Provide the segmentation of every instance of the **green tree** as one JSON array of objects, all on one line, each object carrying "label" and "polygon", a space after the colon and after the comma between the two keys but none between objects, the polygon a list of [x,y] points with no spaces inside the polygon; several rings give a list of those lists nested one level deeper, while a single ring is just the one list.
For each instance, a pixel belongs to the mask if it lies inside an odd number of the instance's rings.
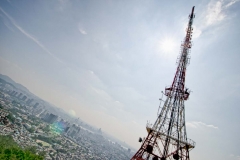
[{"label": "green tree", "polygon": [[57,148],[57,152],[66,153],[68,152],[64,149],[60,149],[62,148],[58,149]]},{"label": "green tree", "polygon": [[44,158],[43,154],[39,155],[36,155],[36,147],[30,147],[30,146],[25,149],[20,148],[16,143],[11,136],[4,136],[0,135],[0,159],[3,160],[43,160]]},{"label": "green tree", "polygon": [[31,133],[32,133],[36,130],[32,127],[31,128],[27,130]]},{"label": "green tree", "polygon": [[42,146],[44,145],[40,142],[36,143],[40,146]]},{"label": "green tree", "polygon": [[38,153],[40,155],[38,156],[45,157],[46,153],[46,151],[42,151]]},{"label": "green tree", "polygon": [[51,129],[49,125],[46,125],[45,129],[44,127],[43,130],[45,132],[50,132]]},{"label": "green tree", "polygon": [[5,148],[12,147],[10,148],[15,147],[17,147],[18,146],[16,142],[14,141],[10,135],[4,136],[0,135],[0,150]]},{"label": "green tree", "polygon": [[34,154],[36,154],[37,150],[37,147],[33,146],[29,146],[25,148],[25,151],[28,151]]},{"label": "green tree", "polygon": [[4,157],[6,159],[10,159],[12,152],[11,154],[11,149],[7,149],[9,148],[5,149],[3,153],[5,154]]},{"label": "green tree", "polygon": [[14,122],[15,122],[15,118],[12,113],[9,113],[7,117],[9,120],[9,121]]}]

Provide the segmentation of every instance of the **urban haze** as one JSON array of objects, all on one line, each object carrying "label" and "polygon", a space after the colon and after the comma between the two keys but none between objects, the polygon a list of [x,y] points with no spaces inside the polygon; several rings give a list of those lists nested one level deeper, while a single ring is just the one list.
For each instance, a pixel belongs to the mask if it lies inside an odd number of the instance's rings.
[{"label": "urban haze", "polygon": [[0,141],[1,145],[4,138],[24,151],[46,159],[117,160],[130,160],[140,147],[139,137],[143,138],[147,136],[146,126],[147,122],[154,123],[158,115],[159,99],[166,87],[171,86],[177,67],[176,63],[180,50],[180,46],[185,36],[191,7],[195,6],[195,17],[193,25],[192,47],[190,55],[190,64],[187,69],[186,78],[186,86],[191,90],[189,100],[185,102],[185,116],[187,136],[196,142],[196,147],[189,153],[192,160],[240,160],[239,138],[240,132],[240,118],[239,114],[240,94],[240,44],[240,0],[165,1],[157,0],[125,0],[121,1],[111,0],[88,1],[78,0],[35,0],[0,0],[0,7]]}]

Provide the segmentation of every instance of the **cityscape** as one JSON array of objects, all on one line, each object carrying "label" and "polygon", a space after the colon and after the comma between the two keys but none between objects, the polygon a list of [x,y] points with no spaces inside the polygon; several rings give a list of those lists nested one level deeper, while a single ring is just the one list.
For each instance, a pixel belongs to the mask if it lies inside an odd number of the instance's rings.
[{"label": "cityscape", "polygon": [[150,0],[43,0],[0,0],[0,160],[191,160],[240,160],[239,138],[240,132],[240,106],[240,44],[240,0],[194,0],[172,1]]},{"label": "cityscape", "polygon": [[[47,160],[70,160],[74,159],[85,160],[129,160],[133,154],[130,148],[127,148],[111,140],[104,136],[100,128],[94,128],[87,124],[79,120],[79,118],[73,118],[65,119],[58,115],[49,111],[46,106],[43,105],[30,96],[31,92],[26,95],[23,91],[12,84],[0,78],[0,135],[11,135],[16,143],[23,148],[30,147],[36,147],[36,154],[41,155]],[[3,75],[0,77],[7,77]]]}]

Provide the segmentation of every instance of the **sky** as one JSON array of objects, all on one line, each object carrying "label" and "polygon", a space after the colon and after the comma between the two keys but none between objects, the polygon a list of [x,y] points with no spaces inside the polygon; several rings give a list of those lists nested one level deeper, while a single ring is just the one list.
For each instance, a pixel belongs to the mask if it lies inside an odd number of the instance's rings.
[{"label": "sky", "polygon": [[189,100],[185,102],[186,118],[188,138],[193,139],[196,143],[196,147],[189,153],[192,160],[211,160],[215,159],[222,160],[240,160],[240,124],[240,99],[240,44],[240,0],[193,0],[189,1],[133,0],[116,1],[112,0],[87,1],[81,0],[38,0],[34,1],[28,0],[0,0],[0,73],[8,76],[17,82],[27,87],[30,91],[43,99],[68,112],[74,112],[76,116],[90,124],[97,127],[123,141],[137,149],[142,145],[138,141],[138,137],[146,137],[147,133],[145,128],[147,120],[153,123],[157,117],[157,112],[162,91],[172,83],[176,67],[176,61],[179,54],[181,42],[185,35],[189,15],[193,6],[195,6],[195,17],[193,25],[193,46],[191,50],[191,61],[187,69],[186,80],[186,86],[192,91]]}]

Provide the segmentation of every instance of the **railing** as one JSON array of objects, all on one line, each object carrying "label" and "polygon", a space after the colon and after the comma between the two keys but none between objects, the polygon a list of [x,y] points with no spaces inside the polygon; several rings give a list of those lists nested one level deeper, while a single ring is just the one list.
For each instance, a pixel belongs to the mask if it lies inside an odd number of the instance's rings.
[{"label": "railing", "polygon": [[195,147],[196,143],[197,142],[195,142],[191,139],[188,138],[187,141],[187,143],[194,147]]},{"label": "railing", "polygon": [[[152,130],[158,133],[159,135],[167,138],[167,137],[174,141],[174,142],[178,141],[178,138],[177,137],[169,136],[164,133],[160,132],[162,131],[159,132],[153,129],[152,127],[153,125],[149,123],[151,122],[147,122],[146,127],[147,131],[150,132],[148,131]],[[194,148],[196,144],[192,139],[187,138],[187,140],[180,140],[180,144],[181,143],[189,146],[189,148]]]},{"label": "railing", "polygon": [[149,123],[151,122],[147,122],[146,127],[147,128],[152,128],[152,124]]}]

